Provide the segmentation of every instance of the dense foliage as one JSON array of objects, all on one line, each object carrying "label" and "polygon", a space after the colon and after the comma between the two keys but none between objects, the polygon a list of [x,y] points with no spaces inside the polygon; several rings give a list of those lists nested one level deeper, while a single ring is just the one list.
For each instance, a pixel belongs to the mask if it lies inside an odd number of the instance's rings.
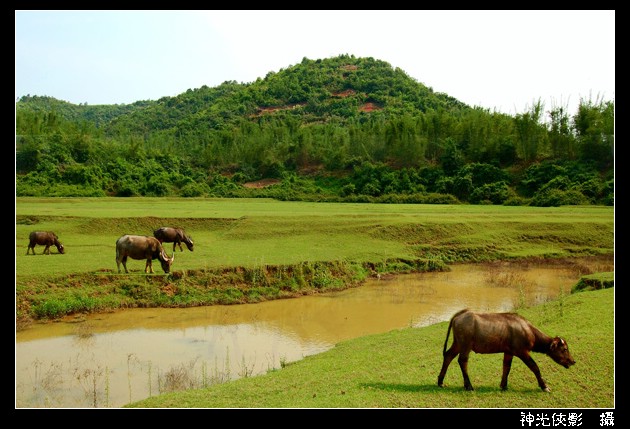
[{"label": "dense foliage", "polygon": [[[139,101],[130,105],[76,105],[44,96],[22,96],[16,104],[16,196],[167,196],[272,197],[286,200],[496,204],[547,206],[614,203],[614,101],[583,99],[573,116],[563,106],[554,106],[547,112],[539,101],[527,111],[513,116],[466,105],[445,94],[438,93],[383,61],[343,55],[323,60],[304,59],[300,63],[248,83],[226,82],[212,89],[206,86],[154,101]],[[242,184],[264,178],[277,178],[280,184],[262,189],[245,188]]]}]

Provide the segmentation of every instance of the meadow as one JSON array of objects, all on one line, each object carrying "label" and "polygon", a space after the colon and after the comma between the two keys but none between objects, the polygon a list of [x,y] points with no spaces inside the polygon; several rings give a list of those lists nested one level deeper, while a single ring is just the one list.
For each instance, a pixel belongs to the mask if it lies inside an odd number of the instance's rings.
[{"label": "meadow", "polygon": [[[180,307],[219,304],[242,304],[342,289],[360,285],[368,276],[395,273],[447,270],[449,264],[498,260],[536,258],[552,259],[569,257],[614,254],[614,208],[605,206],[558,207],[551,208],[465,205],[359,204],[284,202],[268,199],[96,198],[16,198],[16,323],[19,330],[35,320],[53,319],[76,313],[99,312],[132,307]],[[164,275],[156,261],[154,274],[144,274],[145,261],[129,260],[129,274],[118,274],[115,259],[115,242],[123,234],[151,235],[159,226],[177,226],[185,229],[195,242],[193,252],[165,247],[175,258],[170,275]],[[42,246],[35,247],[36,255],[26,255],[29,233],[35,230],[55,231],[64,245],[65,253],[60,255],[54,247],[50,255],[42,255]]]},{"label": "meadow", "polygon": [[[450,264],[501,260],[556,259],[595,255],[614,255],[614,207],[597,206],[551,207],[389,204],[356,204],[287,202],[265,199],[92,198],[16,198],[16,330],[22,321],[60,317],[73,312],[100,311],[121,307],[210,305],[230,297],[232,303],[253,302],[327,290],[324,286],[341,287],[357,286],[365,277],[384,273],[447,269]],[[539,306],[518,310],[546,333],[566,336],[577,364],[567,371],[544,356],[534,355],[553,393],[543,394],[522,362],[515,360],[510,378],[510,391],[499,390],[501,355],[472,355],[469,367],[475,392],[464,392],[457,362],[451,363],[444,390],[436,385],[446,328],[445,322],[420,329],[410,328],[344,342],[328,352],[309,357],[268,374],[195,390],[162,395],[135,403],[129,407],[294,407],[299,408],[412,407],[416,408],[559,407],[614,407],[614,288],[576,293]],[[155,263],[156,274],[144,274],[144,261],[129,261],[130,274],[117,274],[114,241],[123,234],[151,235],[154,229],[166,225],[184,227],[196,244],[193,252],[176,250],[172,273],[166,276]],[[37,246],[35,255],[25,255],[30,230],[55,230],[67,251],[61,256],[53,246],[50,255],[41,255],[43,247]],[[296,267],[311,274],[296,292],[286,280],[294,277]],[[285,275],[279,284],[270,284],[269,279],[281,272]],[[223,291],[220,299],[209,295],[210,289]]]},{"label": "meadow", "polygon": [[[546,393],[540,389],[533,374],[519,358],[514,359],[508,382],[508,390],[503,391],[499,388],[503,354],[470,354],[468,367],[474,392],[464,390],[461,372],[455,359],[448,368],[443,389],[437,386],[437,378],[442,362],[442,353],[448,321],[420,328],[407,328],[341,342],[329,351],[310,356],[263,375],[210,386],[206,388],[167,393],[129,404],[128,408],[429,408],[434,409],[485,408],[545,409],[555,413],[561,409],[615,408],[614,287],[595,291],[579,292],[534,307],[519,309],[518,313],[526,317],[544,332],[552,336],[559,335],[566,339],[576,364],[566,370],[543,354],[531,353],[552,392]],[[505,421],[501,421],[502,427],[512,427]],[[449,417],[457,419],[457,412]],[[491,426],[498,422],[484,422]]]},{"label": "meadow", "polygon": [[[16,277],[18,283],[27,278],[41,276],[55,277],[79,273],[99,273],[116,272],[115,242],[123,234],[151,235],[160,226],[178,226],[186,229],[195,242],[194,252],[175,252],[173,271],[236,266],[246,267],[319,261],[379,262],[389,259],[438,259],[446,263],[473,262],[492,259],[537,257],[554,258],[614,253],[614,208],[606,206],[553,207],[549,208],[514,206],[322,203],[284,202],[268,199],[118,198],[16,198]],[[66,255],[59,255],[53,246],[50,256],[39,256],[44,247],[35,247],[36,255],[26,256],[29,232],[34,230],[51,230],[57,233],[66,250]],[[132,272],[143,273],[144,261],[130,261],[128,266]],[[166,245],[168,253],[173,254],[173,248]],[[158,263],[155,272],[162,275]]]}]

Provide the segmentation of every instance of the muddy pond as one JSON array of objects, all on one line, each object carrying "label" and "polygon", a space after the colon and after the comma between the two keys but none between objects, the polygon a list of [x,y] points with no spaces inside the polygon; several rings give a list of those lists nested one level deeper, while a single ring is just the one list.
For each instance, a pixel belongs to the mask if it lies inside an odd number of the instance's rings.
[{"label": "muddy pond", "polygon": [[614,257],[604,258],[579,258],[567,262],[529,265],[506,263],[494,264],[454,265],[449,272],[396,275],[370,280],[360,287],[333,293],[253,304],[175,309],[132,309],[103,314],[67,318],[62,321],[35,325],[16,333],[15,408],[114,408],[168,391],[203,387],[239,378],[260,375],[311,355],[329,350],[338,342],[358,337],[409,327],[422,327],[448,320],[455,312],[465,307],[486,311],[507,311],[544,302],[568,293],[583,274],[614,270]]}]

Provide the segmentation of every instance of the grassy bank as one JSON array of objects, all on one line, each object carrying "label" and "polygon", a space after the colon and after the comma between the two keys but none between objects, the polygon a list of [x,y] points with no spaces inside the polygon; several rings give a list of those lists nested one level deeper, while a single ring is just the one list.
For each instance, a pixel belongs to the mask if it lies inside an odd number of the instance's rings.
[{"label": "grassy bank", "polygon": [[[251,302],[304,295],[359,285],[368,276],[391,272],[442,270],[452,263],[529,258],[559,258],[614,254],[614,208],[593,206],[548,208],[450,205],[343,204],[288,202],[260,199],[76,198],[58,199],[16,198],[16,318],[19,328],[35,320],[60,317],[71,313],[105,311],[116,308],[156,306],[177,307]],[[152,235],[153,229],[167,225],[184,227],[196,243],[194,252],[176,250],[172,274],[164,275],[155,263],[156,274],[144,274],[144,261],[129,260],[130,274],[118,274],[115,261],[115,240],[123,234]],[[36,247],[37,255],[26,255],[29,231],[51,230],[57,233],[66,250],[66,254],[41,255],[42,246]]]},{"label": "grassy bank", "polygon": [[445,322],[421,328],[408,328],[341,342],[329,351],[311,356],[260,376],[242,379],[201,389],[169,393],[128,404],[134,408],[404,408],[611,408],[615,406],[614,337],[614,288],[571,294],[535,307],[518,310],[545,333],[564,337],[577,364],[568,369],[562,368],[545,355],[532,353],[552,393],[541,392],[534,376],[521,360],[515,358],[509,378],[509,389],[504,392],[499,388],[502,360],[502,354],[483,355],[471,353],[469,363],[469,371],[475,392],[465,392],[457,361],[453,361],[447,373],[444,388],[437,387],[437,377],[442,361],[442,352],[447,326]]}]

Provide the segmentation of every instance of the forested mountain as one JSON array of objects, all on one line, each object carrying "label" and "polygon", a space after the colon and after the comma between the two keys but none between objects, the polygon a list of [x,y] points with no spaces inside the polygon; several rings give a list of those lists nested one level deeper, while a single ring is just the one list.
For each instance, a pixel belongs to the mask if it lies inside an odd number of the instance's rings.
[{"label": "forested mountain", "polygon": [[[248,83],[226,82],[216,87],[191,89],[180,95],[125,105],[76,105],[44,96],[23,96],[16,104],[16,195],[67,196],[77,195],[152,196],[253,196],[330,201],[523,204],[542,205],[583,204],[614,204],[614,101],[582,100],[573,116],[560,106],[545,112],[541,102],[533,106],[530,111],[512,116],[465,105],[449,95],[436,92],[384,61],[345,55],[321,60],[304,59],[299,63]],[[272,178],[276,185],[260,189],[244,187],[243,183]]]}]

